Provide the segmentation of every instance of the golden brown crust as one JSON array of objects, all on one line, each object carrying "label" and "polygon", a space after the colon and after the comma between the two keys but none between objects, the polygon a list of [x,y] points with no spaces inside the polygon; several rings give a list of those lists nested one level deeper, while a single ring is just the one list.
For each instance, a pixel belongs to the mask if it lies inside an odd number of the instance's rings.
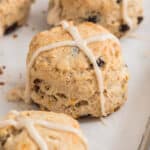
[{"label": "golden brown crust", "polygon": [[[35,125],[35,126],[39,133],[46,142],[48,146],[48,149],[54,150],[58,150],[62,149],[59,147],[62,147],[67,150],[74,150],[78,149],[81,150],[85,150],[85,148],[83,144],[81,139],[76,135],[68,132],[49,129],[43,126]],[[0,145],[3,150],[38,150],[39,148],[35,141],[29,136],[29,134],[25,128],[20,129],[16,129],[10,126],[8,126],[8,127],[0,129]],[[52,112],[36,111],[27,111],[23,112],[18,113],[22,119],[27,118],[37,120],[42,120],[50,122],[59,124],[60,125],[66,125],[74,128],[79,130],[80,131],[79,125],[76,120],[75,120],[68,116],[64,114],[57,114]],[[15,114],[9,113],[5,118],[4,120],[13,119],[17,116],[13,115]]]},{"label": "golden brown crust", "polygon": [[28,16],[32,0],[1,0],[0,3],[0,35],[7,34],[10,32],[12,32],[14,30],[19,26],[23,25],[25,22]]},{"label": "golden brown crust", "polygon": [[[62,20],[72,20],[76,22],[76,23],[80,23],[85,21],[89,21],[100,24],[109,30],[114,34],[119,37],[125,36],[127,32],[128,33],[129,29],[129,25],[124,21],[122,13],[122,1],[120,0],[80,0],[76,1],[72,0],[50,0],[49,8],[49,12],[47,20],[50,25],[57,24]],[[144,0],[128,0],[128,4],[127,13],[129,17],[130,17],[133,24],[133,29],[134,29],[139,25],[143,18],[143,14],[142,1]]]},{"label": "golden brown crust", "polygon": [[[33,102],[38,104],[44,108],[48,110],[67,113],[76,118],[83,116],[90,115],[96,117],[103,116],[101,115],[100,96],[97,81],[94,70],[90,62],[83,52],[79,48],[77,54],[74,55],[74,47],[65,47],[57,48],[43,52],[37,57],[30,71],[30,80],[31,98]],[[113,112],[124,103],[127,98],[127,92],[128,74],[126,65],[123,62],[121,54],[120,45],[113,40],[108,40],[101,42],[95,42],[88,45],[93,51],[94,54],[97,59],[101,59],[104,61],[104,65],[100,67],[102,71],[104,82],[104,94],[106,102],[105,107],[107,115]],[[73,39],[65,30],[63,30],[61,26],[50,29],[52,30],[42,32],[36,35],[33,39],[30,45],[30,50],[28,56],[27,63],[30,60],[32,55],[38,48],[48,44],[53,43],[59,41],[63,41]],[[80,33],[83,38],[87,38],[93,36],[103,33],[109,33],[103,27],[90,23],[85,22],[77,26]]]}]

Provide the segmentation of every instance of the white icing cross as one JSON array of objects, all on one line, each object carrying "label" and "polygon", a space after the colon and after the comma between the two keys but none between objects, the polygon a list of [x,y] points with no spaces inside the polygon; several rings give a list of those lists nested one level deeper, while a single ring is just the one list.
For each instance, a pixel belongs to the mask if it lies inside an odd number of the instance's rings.
[{"label": "white icing cross", "polygon": [[75,26],[69,26],[68,22],[64,21],[63,20],[61,24],[65,30],[72,36],[74,40],[63,41],[50,44],[42,47],[36,50],[31,59],[27,67],[27,77],[25,93],[25,99],[27,102],[30,101],[30,82],[29,78],[30,74],[29,71],[31,68],[34,62],[36,57],[42,52],[47,51],[49,51],[55,48],[63,46],[74,46],[80,48],[80,50],[82,50],[89,59],[93,65],[96,75],[97,78],[100,95],[100,102],[101,112],[103,116],[106,116],[105,109],[105,99],[103,94],[104,88],[102,73],[98,65],[97,65],[95,57],[92,51],[87,45],[90,43],[94,42],[103,41],[107,40],[112,39],[117,43],[120,45],[119,40],[113,35],[109,33],[106,33],[100,34],[96,36],[91,37],[87,39],[83,39],[80,35],[79,31],[78,30]]},{"label": "white icing cross", "polygon": [[39,120],[30,119],[26,117],[26,118],[21,117],[17,111],[12,111],[11,113],[15,115],[16,117],[17,118],[1,121],[0,122],[0,128],[4,128],[8,126],[12,126],[17,129],[27,128],[26,129],[33,140],[34,140],[41,150],[48,150],[48,148],[47,144],[44,140],[40,135],[37,130],[36,131],[35,125],[39,125],[47,128],[51,130],[54,130],[68,132],[77,135],[82,141],[84,145],[86,150],[88,149],[87,142],[87,140],[85,138],[78,129],[74,128],[70,126],[60,124],[56,123],[53,123],[49,121]]}]

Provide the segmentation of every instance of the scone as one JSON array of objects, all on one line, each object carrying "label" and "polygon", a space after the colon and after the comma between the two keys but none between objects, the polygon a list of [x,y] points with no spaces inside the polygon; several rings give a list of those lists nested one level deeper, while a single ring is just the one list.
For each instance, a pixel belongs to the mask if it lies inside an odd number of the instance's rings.
[{"label": "scone", "polygon": [[2,34],[7,34],[14,30],[15,29],[19,26],[23,25],[25,22],[28,16],[29,10],[30,10],[31,2],[34,0],[0,0],[0,36],[4,35]]},{"label": "scone", "polygon": [[62,112],[70,115],[76,118],[89,115],[95,117],[107,116],[119,108],[124,103],[127,98],[127,93],[128,75],[127,66],[123,62],[119,40],[102,27],[93,23],[85,22],[76,26],[63,20],[62,25],[61,25],[37,34],[33,39],[30,45],[30,48],[27,59],[27,79],[25,93],[25,101],[30,103],[30,101],[39,105],[43,109],[44,109],[56,112]]},{"label": "scone", "polygon": [[82,134],[79,125],[76,120],[75,120],[68,116],[63,114],[57,114],[52,112],[28,111],[22,112],[12,111],[1,121],[0,122],[0,149],[3,150],[86,150],[88,149],[86,140]]},{"label": "scone", "polygon": [[140,24],[143,19],[143,17],[142,0],[50,0],[49,7],[48,17],[47,19],[49,24],[51,25],[55,25],[59,23],[60,21],[65,19],[68,20],[73,20],[77,23],[88,21],[100,24],[109,30],[114,34],[119,37],[121,37],[125,35],[129,31],[134,29]]}]

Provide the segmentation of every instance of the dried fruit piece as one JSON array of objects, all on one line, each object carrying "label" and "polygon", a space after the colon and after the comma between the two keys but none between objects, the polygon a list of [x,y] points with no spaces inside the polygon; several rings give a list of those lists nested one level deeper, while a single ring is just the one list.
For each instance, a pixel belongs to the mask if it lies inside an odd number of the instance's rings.
[{"label": "dried fruit piece", "polygon": [[104,60],[100,57],[96,60],[96,61],[99,67],[103,67],[105,64]]},{"label": "dried fruit piece", "polygon": [[16,30],[17,27],[18,29],[18,25],[19,24],[15,23],[14,24],[6,28],[5,32],[3,33],[6,35],[11,33],[15,30]]},{"label": "dried fruit piece", "polygon": [[144,19],[143,16],[139,16],[137,19],[137,23],[140,24],[143,20]]},{"label": "dried fruit piece", "polygon": [[122,24],[119,29],[120,32],[127,32],[129,29],[130,31],[130,29],[129,25],[125,24]]}]

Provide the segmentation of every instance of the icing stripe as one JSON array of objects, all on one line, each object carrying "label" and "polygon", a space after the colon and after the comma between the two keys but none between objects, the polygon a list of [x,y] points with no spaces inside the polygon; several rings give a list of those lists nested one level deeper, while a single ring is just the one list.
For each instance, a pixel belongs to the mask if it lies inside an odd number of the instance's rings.
[{"label": "icing stripe", "polygon": [[[64,125],[66,126],[54,123],[52,123],[45,121],[38,120],[36,121],[35,122],[35,123],[40,125],[43,126],[44,126],[50,129],[54,130],[58,130],[67,132],[72,133],[78,136],[83,142],[83,143],[86,147],[87,150],[87,140],[86,139],[81,133],[78,129],[70,127],[71,126]],[[86,142],[86,146],[85,144]]]},{"label": "icing stripe", "polygon": [[[41,47],[35,51],[31,58],[29,63],[27,66],[27,79],[25,93],[25,97],[28,103],[30,99],[30,72],[29,72],[36,58],[41,52],[52,50],[52,49],[64,46],[75,46],[81,49],[89,59],[93,65],[96,75],[98,82],[98,86],[100,94],[100,103],[102,114],[104,117],[106,115],[105,108],[105,99],[103,94],[104,88],[102,73],[96,62],[95,56],[94,55],[92,51],[88,46],[89,43],[108,40],[112,39],[117,43],[119,43],[119,40],[113,36],[114,35],[108,33],[104,34],[102,34],[86,39],[82,39],[77,28],[73,26],[69,26],[69,24],[65,21],[63,21],[62,24],[63,28],[70,33],[70,34],[73,38],[73,40],[67,41],[58,42],[46,45],[46,46]],[[35,121],[33,120],[21,119],[15,121],[13,120],[8,120],[1,122],[0,123],[0,127],[5,127],[3,126],[11,125],[17,128],[24,127],[27,129],[32,139],[38,144],[40,149],[43,150],[49,150],[47,149],[47,145],[46,143],[38,133],[34,126],[36,124],[46,127],[53,130],[59,130],[67,132],[70,132],[77,135],[82,140],[85,147],[87,150],[87,144],[86,140],[82,135],[80,131],[76,129],[69,126],[65,126],[53,123],[49,123],[48,121],[37,120]],[[19,116],[17,112],[13,111],[12,113],[17,116]]]},{"label": "icing stripe", "polygon": [[50,44],[47,45],[40,48],[36,50],[32,56],[32,57],[28,65],[27,66],[27,74],[25,94],[25,99],[28,103],[30,100],[30,79],[29,81],[30,74],[29,72],[34,62],[34,61],[38,55],[42,52],[54,49],[55,48],[63,46],[75,46],[80,48],[85,54],[88,57],[92,64],[93,64],[96,75],[98,81],[98,85],[100,94],[100,103],[101,107],[102,115],[105,116],[107,115],[105,111],[105,99],[103,94],[104,88],[102,73],[96,62],[95,56],[94,55],[92,51],[87,45],[88,44],[94,42],[103,41],[107,40],[112,39],[118,44],[120,45],[120,43],[118,39],[116,37],[109,33],[103,34],[105,33],[92,37],[91,37],[87,39],[82,39],[82,38],[79,33],[78,29],[74,26],[69,26],[68,22],[64,21],[61,24],[66,31],[73,37],[74,41],[66,41],[58,42]]},{"label": "icing stripe", "polygon": [[87,43],[97,42],[102,41],[108,40],[109,39],[113,39],[119,46],[120,44],[119,40],[113,35],[111,34],[102,34],[100,35],[96,35],[98,36],[91,37],[87,39],[86,38]]},{"label": "icing stripe", "polygon": [[64,46],[75,46],[75,42],[73,41],[64,41],[60,42],[52,43],[52,44],[41,47],[35,51],[28,65],[27,66],[26,72],[27,70],[26,77],[26,83],[25,96],[25,100],[27,103],[30,102],[30,87],[29,83],[30,83],[29,77],[30,79],[29,71],[33,64],[36,57],[41,53],[45,51],[49,51],[55,48],[61,47]]},{"label": "icing stripe", "polygon": [[1,121],[0,124],[0,128],[3,128],[7,126],[12,126],[16,127],[17,126],[16,121],[15,121],[11,119],[9,120]]},{"label": "icing stripe", "polygon": [[29,134],[34,141],[38,144],[40,149],[43,150],[48,150],[47,144],[46,143],[44,140],[39,134],[35,128],[33,123],[32,122],[34,121],[30,120],[31,121],[24,120],[24,125],[26,129],[27,129]]},{"label": "icing stripe", "polygon": [[[43,126],[49,129],[54,130],[68,132],[76,135],[82,140],[83,144],[84,145],[86,150],[88,149],[87,142],[87,141],[78,129],[74,128],[70,126],[60,124],[56,123],[54,123],[42,120],[37,120],[25,118],[21,118],[23,117],[18,114],[20,113],[17,113],[16,118],[13,119],[15,120],[10,119],[8,120],[0,121],[0,128],[4,128],[10,126],[12,126],[18,129],[25,128],[26,128],[31,138],[34,140],[41,150],[48,150],[48,148],[47,144],[44,140],[39,134],[35,127],[36,124],[42,126]],[[15,113],[16,115],[16,110]],[[12,114],[14,114],[13,112]]]},{"label": "icing stripe", "polygon": [[86,55],[89,59],[93,65],[96,75],[98,81],[98,85],[100,94],[100,102],[102,115],[105,116],[107,115],[105,111],[105,99],[103,94],[104,88],[104,86],[102,74],[101,70],[97,64],[96,61],[95,57],[92,51],[87,45],[90,43],[94,42],[103,41],[107,40],[112,39],[118,43],[119,43],[120,46],[120,44],[119,40],[116,37],[109,33],[104,34],[104,33],[84,40],[80,35],[80,34],[77,28],[73,26],[69,26],[69,24],[65,21],[64,21],[61,23],[64,29],[69,32],[75,41],[76,42],[76,46],[80,48]]},{"label": "icing stripe", "polygon": [[99,90],[100,94],[100,103],[101,107],[102,115],[105,115],[105,108],[104,106],[105,102],[103,93],[104,89],[103,79],[102,77],[102,73],[97,64],[95,58],[94,54],[93,54],[91,49],[89,47],[88,49],[87,43],[86,41],[82,39],[79,33],[77,28],[75,27],[68,27],[70,26],[65,23],[67,22],[62,22],[63,28],[69,32],[72,36],[76,42],[76,46],[78,46],[86,55],[89,59],[93,65],[96,75],[98,81],[98,85],[100,92]]}]

